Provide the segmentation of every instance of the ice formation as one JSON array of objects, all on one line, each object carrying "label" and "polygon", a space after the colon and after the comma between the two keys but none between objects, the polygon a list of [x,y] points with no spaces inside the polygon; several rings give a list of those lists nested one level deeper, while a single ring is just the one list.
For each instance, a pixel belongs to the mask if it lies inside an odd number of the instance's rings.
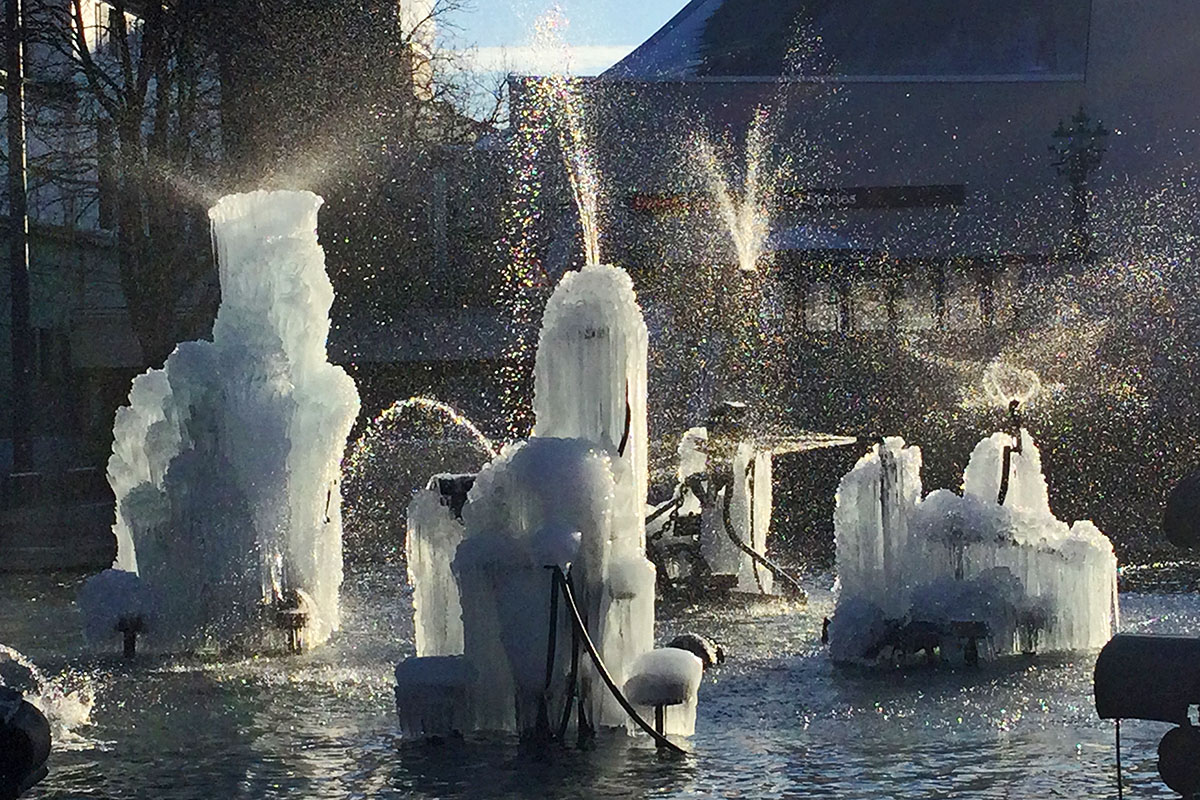
[{"label": "ice formation", "polygon": [[461,608],[451,564],[464,535],[464,525],[461,515],[462,508],[454,508],[453,486],[467,476],[434,475],[424,490],[416,494],[408,506],[407,515],[408,524],[405,545],[407,569],[413,591],[415,647],[417,656],[449,656],[463,653],[463,638]]},{"label": "ice formation", "polygon": [[[922,498],[920,450],[892,437],[873,447],[842,480],[837,495],[835,522],[839,602],[830,626],[831,655],[840,660],[871,660],[882,655],[911,655],[926,648],[941,647],[940,655],[971,658],[980,644],[997,654],[1098,648],[1108,641],[1117,622],[1116,560],[1109,540],[1088,520],[1068,525],[1052,515],[1038,450],[1027,430],[1019,429],[1019,449],[1013,433],[999,432],[978,443],[965,470],[962,495],[939,489]],[[1006,448],[1011,462],[1004,480]]]},{"label": "ice formation", "polygon": [[642,518],[648,486],[647,370],[648,334],[628,273],[614,266],[596,266],[565,274],[547,305],[538,344],[535,372],[535,437],[586,438],[613,454],[617,480],[625,492],[619,502],[626,507],[619,512],[631,518]]},{"label": "ice formation", "polygon": [[702,678],[703,662],[694,654],[684,649],[665,647],[644,653],[634,662],[629,680],[625,683],[624,691],[631,703],[646,709],[656,709],[656,713],[662,714],[664,728],[688,735],[694,732],[698,701],[698,690]]},{"label": "ice formation", "polygon": [[[748,437],[740,437],[711,446],[708,429],[701,426],[685,430],[678,446],[678,483],[673,500],[680,502],[675,517],[700,516],[699,553],[712,574],[734,576],[733,591],[749,594],[771,594],[774,589],[774,575],[734,542],[725,523],[725,495],[731,488],[720,484],[727,478],[732,489],[729,505],[729,522],[737,539],[765,557],[772,510],[772,452],[759,447]],[[659,543],[662,556],[654,556],[673,582],[694,573],[694,565],[678,555],[670,555],[672,540],[683,534],[679,531],[666,531]],[[656,533],[672,518],[660,513],[650,524],[649,532]],[[704,502],[689,485],[698,479],[693,476],[703,476],[699,481]],[[721,450],[713,454],[710,462],[709,449]],[[715,487],[716,495],[709,496]]]},{"label": "ice formation", "polygon": [[[640,675],[634,663],[653,646],[655,570],[645,556],[644,506],[647,482],[646,382],[647,333],[628,274],[612,266],[590,266],[564,277],[546,307],[535,367],[535,435],[526,442],[509,445],[474,478],[460,524],[450,518],[440,487],[418,496],[410,507],[410,552],[421,556],[409,562],[418,616],[418,658],[402,662],[396,669],[396,697],[402,730],[412,734],[439,734],[451,722],[462,732],[485,730],[531,733],[558,730],[577,706],[589,726],[627,728],[631,723],[590,662],[565,610],[566,590],[556,589],[556,574],[565,574],[589,637],[618,688]],[[687,734],[694,726],[695,702],[687,698],[667,715],[666,731]],[[461,607],[461,630],[441,615],[440,608]],[[461,635],[461,651],[452,652],[455,635]]]},{"label": "ice formation", "polygon": [[732,490],[729,506],[729,515],[733,533],[743,543],[761,555],[767,554],[767,538],[772,510],[772,453],[758,448],[749,439],[736,442],[731,465],[731,487],[722,488],[702,515],[701,551],[713,572],[737,575],[738,581],[735,590],[747,594],[772,594],[774,575],[731,540],[724,518],[725,493]]},{"label": "ice formation", "polygon": [[[359,405],[355,384],[344,370],[327,362],[326,344],[333,293],[315,231],[321,198],[309,192],[261,192],[223,197],[210,211],[223,297],[210,340],[179,344],[161,369],[153,369],[133,380],[129,404],[117,412],[108,476],[117,500],[115,535],[119,544],[115,569],[136,574],[156,609],[154,624],[146,628],[147,638],[164,648],[236,643],[259,647],[281,613],[303,621],[306,644],[322,643],[339,625],[338,593],[342,575],[339,477],[341,456]],[[94,635],[104,631],[111,609],[131,603],[98,591],[81,598],[92,618],[87,627]]]},{"label": "ice formation", "polygon": [[99,644],[111,639],[128,627],[136,626],[138,630],[156,628],[158,611],[153,597],[145,584],[136,573],[116,568],[105,570],[86,579],[77,596],[78,604],[86,611],[84,619],[84,636],[88,642]]}]

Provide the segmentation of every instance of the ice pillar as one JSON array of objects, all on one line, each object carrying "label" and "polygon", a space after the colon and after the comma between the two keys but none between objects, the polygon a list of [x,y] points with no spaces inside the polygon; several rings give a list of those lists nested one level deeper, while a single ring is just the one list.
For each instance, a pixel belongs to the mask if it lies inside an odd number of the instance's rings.
[{"label": "ice pillar", "polygon": [[118,411],[108,473],[117,501],[117,568],[137,573],[160,605],[157,626],[147,634],[168,648],[208,643],[262,644],[275,611],[290,611],[289,620],[302,622],[306,644],[322,643],[339,625],[338,593],[342,575],[339,477],[342,451],[360,404],[352,379],[327,360],[326,345],[333,292],[315,232],[321,199],[310,192],[259,192],[225,197],[210,210],[222,297],[211,340],[180,344],[162,367],[135,378],[128,405]]}]

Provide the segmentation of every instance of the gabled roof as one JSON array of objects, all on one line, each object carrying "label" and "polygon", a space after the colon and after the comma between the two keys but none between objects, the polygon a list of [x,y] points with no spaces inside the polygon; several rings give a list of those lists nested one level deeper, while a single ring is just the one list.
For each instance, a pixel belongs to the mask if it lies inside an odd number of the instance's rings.
[{"label": "gabled roof", "polygon": [[694,76],[703,64],[701,53],[702,38],[709,18],[723,5],[724,0],[691,0],[673,18],[634,51],[604,73],[603,77],[623,79],[658,79],[681,78]]},{"label": "gabled roof", "polygon": [[1083,75],[1086,67],[1091,0],[692,0],[668,24],[606,73],[604,77],[631,80],[764,78],[793,75],[972,78],[1001,76],[1028,80]]}]

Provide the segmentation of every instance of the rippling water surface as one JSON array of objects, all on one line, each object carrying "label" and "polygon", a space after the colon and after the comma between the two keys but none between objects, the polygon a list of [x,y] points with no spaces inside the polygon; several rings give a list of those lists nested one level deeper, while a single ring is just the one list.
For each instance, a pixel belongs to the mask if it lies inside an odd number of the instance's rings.
[{"label": "rippling water surface", "polygon": [[[67,574],[0,577],[0,641],[21,651],[68,688],[87,688],[95,695],[90,720],[56,746],[50,776],[33,797],[188,798],[329,797],[593,798],[680,797],[996,798],[1115,797],[1113,727],[1095,717],[1090,688],[1095,654],[1012,659],[973,670],[921,669],[880,673],[831,666],[819,642],[820,621],[833,607],[827,592],[815,591],[810,605],[663,610],[658,625],[661,640],[690,629],[723,641],[731,660],[705,676],[696,733],[684,760],[661,756],[644,740],[606,739],[595,752],[554,751],[552,758],[522,751],[509,741],[430,744],[402,740],[396,733],[391,672],[395,661],[412,653],[411,610],[400,572],[378,569],[348,576],[343,632],[331,647],[300,658],[146,658],[130,663],[85,652],[72,599],[81,578]],[[1180,594],[1124,594],[1121,601],[1125,631],[1200,634],[1200,597]],[[1175,797],[1157,779],[1155,748],[1167,725],[1130,722],[1122,730],[1127,797]]]}]

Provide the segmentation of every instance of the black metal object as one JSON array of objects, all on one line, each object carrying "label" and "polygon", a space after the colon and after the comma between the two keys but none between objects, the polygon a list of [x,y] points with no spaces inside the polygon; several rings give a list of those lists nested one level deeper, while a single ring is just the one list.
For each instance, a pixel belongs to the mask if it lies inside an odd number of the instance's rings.
[{"label": "black metal object", "polygon": [[1012,399],[1009,404],[1010,430],[1014,440],[1014,445],[1004,447],[1002,469],[997,501],[998,505],[1003,505],[1009,489],[1013,454],[1021,454],[1023,439],[1022,432],[1023,422],[1019,409],[1020,400]]},{"label": "black metal object", "polygon": [[[538,738],[549,740],[551,736],[549,721],[549,701],[557,650],[557,636],[559,612],[558,607],[558,593],[556,581],[551,575],[550,588],[549,611],[549,622],[543,693],[539,701],[538,714],[536,726]],[[568,697],[567,703],[568,707],[571,701]]]},{"label": "black metal object", "polygon": [[137,636],[144,631],[144,622],[142,616],[121,616],[117,622],[116,630],[122,634],[123,640],[123,657],[132,658],[136,656],[136,648]]},{"label": "black metal object", "polygon": [[[698,473],[686,477],[677,488],[676,497],[659,506],[646,519],[646,525],[669,513],[667,521],[656,531],[647,538],[647,556],[656,568],[656,589],[661,598],[679,597],[689,599],[725,595],[737,584],[736,576],[715,575],[701,551],[701,517],[694,514],[680,515],[679,511],[690,492],[704,505],[707,496],[703,483],[708,480],[706,473]],[[686,564],[689,572],[677,578],[671,578],[671,565]]]},{"label": "black metal object", "polygon": [[1200,470],[1196,470],[1176,484],[1167,498],[1162,524],[1163,530],[1168,540],[1175,546],[1187,549],[1200,549]]},{"label": "black metal object", "polygon": [[1118,634],[1101,650],[1094,669],[1094,696],[1097,713],[1102,719],[1115,719],[1117,778],[1118,798],[1122,795],[1120,719],[1129,718],[1173,723],[1178,725],[1164,736],[1158,748],[1160,776],[1169,787],[1185,796],[1191,796],[1200,792],[1200,732],[1189,720],[1189,707],[1200,704],[1200,638]]},{"label": "black metal object", "polygon": [[684,650],[695,655],[700,659],[705,670],[715,665],[722,664],[727,660],[724,648],[709,638],[695,633],[686,633],[675,637],[665,647]]},{"label": "black metal object", "polygon": [[[568,727],[573,703],[576,697],[579,673],[580,640],[576,629],[572,624],[571,628],[572,638],[571,662],[567,688],[567,693],[564,703],[557,734],[557,740],[564,741]],[[567,585],[573,590],[573,582],[569,570],[566,574]],[[552,576],[552,591],[556,591],[557,587]],[[582,704],[580,713],[582,719]]]},{"label": "black metal object", "polygon": [[1159,721],[1176,724],[1188,724],[1188,706],[1200,704],[1200,638],[1125,634],[1117,634],[1100,652],[1094,668],[1094,696],[1097,713],[1103,719],[1129,718]]},{"label": "black metal object", "polygon": [[13,800],[31,788],[48,774],[47,762],[51,747],[51,729],[45,716],[35,707],[24,699],[21,693],[11,688],[0,686],[0,800]]},{"label": "black metal object", "polygon": [[476,477],[476,474],[460,474],[456,475],[440,475],[432,477],[428,488],[436,488],[441,496],[441,503],[450,508],[454,516],[458,519],[462,519],[462,512]]},{"label": "black metal object", "polygon": [[627,447],[631,433],[632,415],[631,405],[629,399],[629,384],[626,380],[625,393],[625,410],[623,430],[621,439],[617,449],[618,456],[623,456]]}]

